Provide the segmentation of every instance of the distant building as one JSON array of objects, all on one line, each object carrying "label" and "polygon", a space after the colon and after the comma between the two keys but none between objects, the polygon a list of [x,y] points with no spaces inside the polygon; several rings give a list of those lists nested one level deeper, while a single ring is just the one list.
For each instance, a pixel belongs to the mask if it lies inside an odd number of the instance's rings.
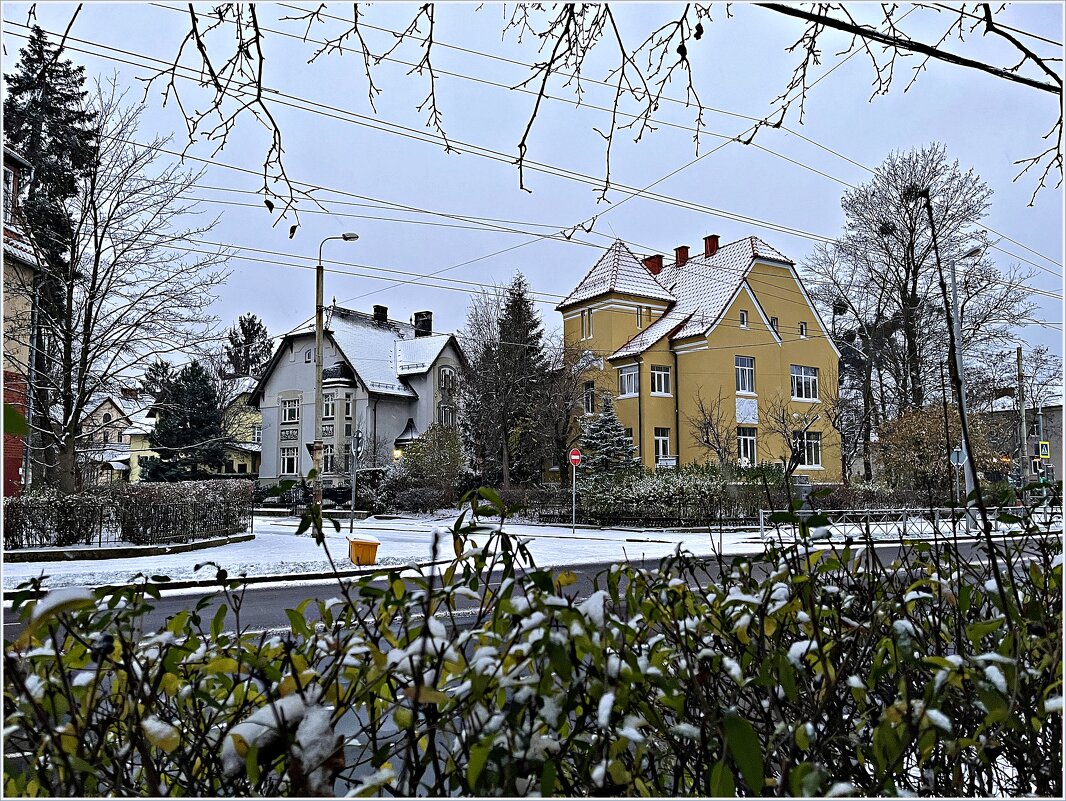
[{"label": "distant building", "polygon": [[[323,350],[323,485],[328,486],[348,485],[353,465],[350,447],[356,432],[361,433],[363,445],[361,464],[381,466],[390,462],[431,424],[456,425],[456,390],[462,356],[454,335],[433,333],[431,312],[416,312],[412,324],[390,320],[385,306],[374,306],[373,315],[334,306],[328,308]],[[313,467],[309,446],[315,439],[315,335],[310,326],[282,338],[249,401],[262,412],[260,484],[305,476]]]},{"label": "distant building", "polygon": [[[20,198],[32,172],[32,165],[16,151],[5,145],[3,159],[3,335],[3,401],[17,408],[27,420],[32,412],[29,388],[32,380],[31,335],[35,328],[36,280],[40,267],[36,252],[21,215]],[[5,497],[16,494],[29,483],[30,471],[26,438],[4,434],[3,442],[3,493]]]},{"label": "distant building", "polygon": [[[614,393],[617,415],[632,437],[640,460],[649,469],[712,459],[700,442],[694,420],[708,418],[736,462],[752,464],[785,461],[791,452],[789,436],[801,461],[796,472],[819,482],[840,480],[839,438],[824,410],[837,394],[838,352],[798,275],[793,261],[760,239],[751,236],[719,247],[719,236],[707,236],[702,254],[690,257],[687,245],[675,248],[674,261],[665,265],[662,254],[640,259],[618,239],[557,308],[562,314],[565,337],[600,357],[601,368],[586,385],[584,413],[597,413],[597,396],[604,390]],[[712,414],[700,415],[698,398],[715,407]],[[781,419],[783,409],[785,424],[771,425],[771,412]]]},{"label": "distant building", "polygon": [[[991,445],[1003,455],[1011,457],[1016,468],[1021,465],[1020,457],[1029,463],[1031,476],[1032,460],[1038,458],[1039,441],[1049,442],[1049,457],[1041,460],[1042,466],[1050,466],[1053,479],[1063,479],[1063,405],[1060,401],[1052,405],[1028,409],[1026,413],[1027,434],[1025,448],[1019,450],[1019,435],[1020,417],[1016,408],[1002,408],[982,414],[989,422]],[[1039,435],[1042,425],[1043,437]]]}]

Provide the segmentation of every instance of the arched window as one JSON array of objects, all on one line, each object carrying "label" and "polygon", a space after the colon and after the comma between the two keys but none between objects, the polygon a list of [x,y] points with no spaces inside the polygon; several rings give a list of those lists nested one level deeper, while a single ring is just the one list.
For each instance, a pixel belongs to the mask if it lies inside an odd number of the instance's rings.
[{"label": "arched window", "polygon": [[311,348],[309,348],[305,351],[304,358],[305,363],[312,363],[314,355],[314,350]]},{"label": "arched window", "polygon": [[456,384],[456,374],[454,368],[447,366],[442,366],[439,370],[439,383],[442,393],[446,390],[450,391],[454,389]]},{"label": "arched window", "polygon": [[454,427],[456,423],[454,391],[457,384],[457,377],[454,368],[447,366],[441,366],[438,375],[440,398],[437,411],[437,422],[442,425]]},{"label": "arched window", "polygon": [[106,424],[112,422],[112,415],[109,413],[105,413],[103,416],[103,423]]}]

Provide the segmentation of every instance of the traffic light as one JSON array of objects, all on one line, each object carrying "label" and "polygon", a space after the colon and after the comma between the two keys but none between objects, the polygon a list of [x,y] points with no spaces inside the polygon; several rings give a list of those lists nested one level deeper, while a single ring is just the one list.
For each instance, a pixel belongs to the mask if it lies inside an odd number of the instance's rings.
[{"label": "traffic light", "polygon": [[353,442],[353,450],[356,456],[360,456],[362,451],[363,435],[361,431],[356,431],[354,435]]},{"label": "traffic light", "polygon": [[1042,460],[1038,458],[1034,458],[1031,463],[1031,472],[1034,479],[1043,479],[1045,474],[1044,464]]}]

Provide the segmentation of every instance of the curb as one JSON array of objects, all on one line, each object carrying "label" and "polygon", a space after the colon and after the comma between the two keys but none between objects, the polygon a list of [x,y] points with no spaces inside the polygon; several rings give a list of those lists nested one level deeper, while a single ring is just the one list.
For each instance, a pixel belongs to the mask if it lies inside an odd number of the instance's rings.
[{"label": "curb", "polygon": [[61,550],[44,550],[36,549],[4,551],[4,561],[10,563],[23,563],[65,561],[85,561],[118,558],[132,558],[168,555],[222,546],[246,541],[254,539],[254,533],[250,532],[170,545],[131,546],[112,548],[96,548],[90,547]]}]

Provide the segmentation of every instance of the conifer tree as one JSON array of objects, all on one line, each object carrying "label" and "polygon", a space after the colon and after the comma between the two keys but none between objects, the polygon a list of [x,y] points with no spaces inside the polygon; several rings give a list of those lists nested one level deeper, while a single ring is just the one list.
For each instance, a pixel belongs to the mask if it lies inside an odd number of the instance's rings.
[{"label": "conifer tree", "polygon": [[224,345],[225,358],[236,376],[255,376],[261,370],[272,354],[272,345],[266,326],[260,318],[253,313],[240,315],[236,324],[227,330],[227,341]]},{"label": "conifer tree", "polygon": [[224,432],[224,411],[221,406],[218,384],[200,363],[194,361],[182,368],[175,379],[167,383],[161,395],[162,401],[156,404],[157,416],[155,428],[148,436],[149,445],[160,453],[160,457],[145,460],[145,479],[151,481],[176,481],[206,477],[222,468],[227,437]]},{"label": "conifer tree", "polygon": [[580,445],[589,474],[593,477],[618,474],[634,470],[640,465],[635,456],[635,447],[631,438],[626,432],[614,409],[612,395],[604,391],[601,401],[601,410],[585,428],[580,441]]}]

